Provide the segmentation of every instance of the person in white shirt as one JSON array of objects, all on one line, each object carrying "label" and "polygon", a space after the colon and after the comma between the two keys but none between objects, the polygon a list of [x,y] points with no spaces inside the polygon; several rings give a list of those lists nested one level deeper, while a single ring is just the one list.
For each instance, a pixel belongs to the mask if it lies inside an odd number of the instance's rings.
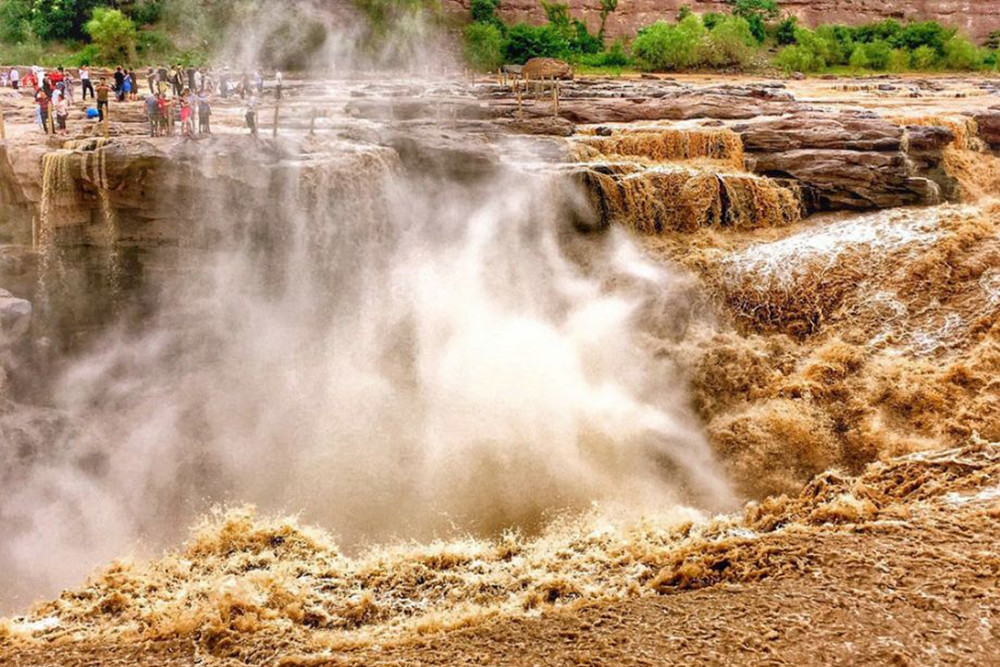
[{"label": "person in white shirt", "polygon": [[88,90],[90,93],[91,98],[95,98],[95,92],[90,77],[89,69],[86,65],[79,68],[79,72],[82,88],[82,99],[86,101]]},{"label": "person in white shirt", "polygon": [[16,90],[19,89],[20,81],[20,76],[19,72],[17,68],[12,68],[10,74],[10,79],[12,88]]}]

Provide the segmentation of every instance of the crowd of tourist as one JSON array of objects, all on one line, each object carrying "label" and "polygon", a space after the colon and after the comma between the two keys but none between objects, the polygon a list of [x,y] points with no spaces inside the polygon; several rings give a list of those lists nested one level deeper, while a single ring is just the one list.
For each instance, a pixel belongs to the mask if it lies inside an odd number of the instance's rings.
[{"label": "crowd of tourist", "polygon": [[[0,86],[34,92],[36,120],[46,133],[66,134],[68,114],[76,107],[75,88],[78,82],[81,90],[81,99],[87,118],[103,122],[109,117],[111,99],[119,103],[139,102],[142,95],[151,137],[174,136],[178,131],[185,138],[211,134],[212,104],[217,99],[241,98],[245,106],[244,117],[248,130],[256,137],[258,99],[264,94],[266,83],[263,71],[258,68],[252,75],[246,72],[233,74],[228,66],[219,70],[177,66],[170,68],[163,66],[152,68],[143,77],[136,69],[119,66],[109,75],[100,75],[95,86],[89,66],[78,67],[75,78],[71,71],[60,66],[50,72],[38,66],[27,68],[11,68],[0,71]],[[283,76],[280,71],[274,74],[274,94],[279,101],[282,95]],[[93,108],[87,105],[88,93],[94,104]],[[149,87],[146,95],[140,82]],[[197,131],[193,120],[197,113]]]}]

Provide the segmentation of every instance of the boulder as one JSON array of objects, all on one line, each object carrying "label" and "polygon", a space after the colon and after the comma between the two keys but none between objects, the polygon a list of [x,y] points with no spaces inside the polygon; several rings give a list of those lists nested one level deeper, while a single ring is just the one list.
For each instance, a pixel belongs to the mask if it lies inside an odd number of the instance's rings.
[{"label": "boulder", "polygon": [[979,137],[993,149],[1000,149],[1000,107],[991,107],[991,108],[974,116],[979,132]]},{"label": "boulder", "polygon": [[549,79],[568,80],[573,80],[573,72],[571,66],[564,61],[552,58],[532,58],[526,62],[521,71],[521,76],[527,80]]}]

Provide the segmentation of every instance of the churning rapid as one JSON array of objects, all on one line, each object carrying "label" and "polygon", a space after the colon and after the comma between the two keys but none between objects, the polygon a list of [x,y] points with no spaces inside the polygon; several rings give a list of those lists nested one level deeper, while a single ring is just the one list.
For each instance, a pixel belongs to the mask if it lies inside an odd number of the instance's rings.
[{"label": "churning rapid", "polygon": [[[36,456],[6,467],[7,480],[18,482],[3,497],[3,590],[33,593],[68,584],[140,537],[175,533],[212,502],[251,501],[270,511],[292,511],[331,528],[345,545],[395,536],[429,538],[452,527],[484,533],[537,526],[546,511],[588,507],[592,501],[619,502],[642,509],[684,502],[723,508],[732,498],[691,412],[679,372],[636,344],[636,323],[651,296],[672,293],[680,278],[646,261],[619,235],[589,241],[565,240],[580,195],[551,179],[530,179],[515,171],[499,171],[485,185],[406,175],[392,150],[332,145],[320,156],[282,162],[265,211],[233,209],[228,201],[239,189],[205,199],[195,222],[227,239],[190,266],[155,278],[156,306],[138,325],[116,327],[64,370],[54,389],[54,405],[71,424]],[[58,285],[60,251],[43,243],[43,277]],[[566,257],[566,242],[588,258],[586,270]],[[41,226],[46,238],[55,207],[44,205]],[[605,285],[627,280],[628,291]]]}]

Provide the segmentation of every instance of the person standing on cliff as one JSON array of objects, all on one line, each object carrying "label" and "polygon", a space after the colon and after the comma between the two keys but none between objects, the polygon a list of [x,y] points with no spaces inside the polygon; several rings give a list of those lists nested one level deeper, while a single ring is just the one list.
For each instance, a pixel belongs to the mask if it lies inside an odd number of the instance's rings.
[{"label": "person standing on cliff", "polygon": [[[40,122],[45,133],[50,134],[49,125],[50,113],[49,109],[50,105],[50,98],[43,88],[38,88],[35,93],[35,99]],[[54,127],[52,132],[54,134]]]},{"label": "person standing on cliff", "polygon": [[88,91],[89,91],[91,98],[95,98],[95,93],[93,85],[90,78],[90,74],[88,66],[84,65],[79,68],[79,73],[82,89],[82,99],[86,102]]},{"label": "person standing on cliff", "polygon": [[69,72],[66,72],[63,79],[63,85],[64,87],[63,92],[70,107],[71,107],[75,104],[74,85],[74,80],[72,76]]},{"label": "person standing on cliff", "polygon": [[198,134],[211,134],[210,126],[211,104],[210,92],[206,89],[202,89],[196,98],[198,109],[199,127]]},{"label": "person standing on cliff", "polygon": [[59,134],[65,136],[67,133],[67,121],[69,110],[69,106],[65,95],[59,95],[57,100],[54,105],[54,110],[55,120]]},{"label": "person standing on cliff", "polygon": [[255,95],[251,95],[246,104],[245,117],[246,123],[251,135],[256,139],[258,135],[257,122],[257,99]]},{"label": "person standing on cliff", "polygon": [[20,77],[19,70],[15,67],[11,69],[10,77],[11,85],[14,90],[18,90],[20,85]]},{"label": "person standing on cliff", "polygon": [[151,93],[145,99],[145,108],[147,117],[150,127],[150,136],[154,138],[158,136],[159,132],[159,108],[157,96]]},{"label": "person standing on cliff", "polygon": [[96,95],[99,120],[103,123],[109,108],[109,101],[111,89],[107,82],[106,78],[102,77],[99,82],[96,88]]},{"label": "person standing on cliff", "polygon": [[156,104],[157,132],[157,136],[166,136],[167,132],[167,103],[165,93],[157,93],[156,98]]},{"label": "person standing on cliff", "polygon": [[124,101],[125,90],[124,92],[125,75],[121,66],[118,66],[114,74],[115,87],[114,87],[117,97],[117,101],[121,102]]}]

